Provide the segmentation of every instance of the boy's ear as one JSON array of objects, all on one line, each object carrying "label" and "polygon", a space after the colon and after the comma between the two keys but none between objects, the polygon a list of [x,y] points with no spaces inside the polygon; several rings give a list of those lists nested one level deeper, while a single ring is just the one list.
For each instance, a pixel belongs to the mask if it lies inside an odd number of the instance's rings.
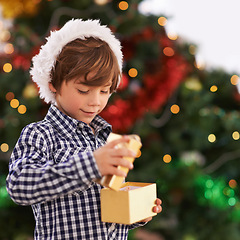
[{"label": "boy's ear", "polygon": [[53,86],[51,82],[47,83],[49,84],[49,88],[51,92],[56,93],[57,91],[54,86]]}]

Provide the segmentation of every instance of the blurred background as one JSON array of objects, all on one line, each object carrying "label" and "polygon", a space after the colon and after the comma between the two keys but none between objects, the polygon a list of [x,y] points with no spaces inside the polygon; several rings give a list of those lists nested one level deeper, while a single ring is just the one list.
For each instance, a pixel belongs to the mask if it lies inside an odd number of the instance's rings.
[{"label": "blurred background", "polygon": [[130,0],[125,1],[113,0],[0,0],[0,176],[0,240],[33,240],[34,220],[30,207],[21,207],[13,203],[6,192],[5,181],[8,170],[9,157],[23,127],[31,122],[41,120],[45,115],[49,107],[39,99],[37,87],[31,80],[29,74],[31,59],[39,50],[50,30],[57,30],[68,20],[74,18],[99,19],[113,30],[122,43],[124,56],[123,80],[117,94],[112,95],[109,104],[101,115],[112,124],[114,133],[127,134],[135,133],[141,136],[143,144],[141,157],[135,161],[135,167],[128,175],[127,181],[157,182],[158,197],[163,200],[163,212],[142,228],[132,230],[129,235],[129,240],[240,240],[240,194],[239,189],[240,173],[239,169],[240,163],[240,118],[239,67],[238,24],[235,1],[203,1],[194,6],[192,1]]}]

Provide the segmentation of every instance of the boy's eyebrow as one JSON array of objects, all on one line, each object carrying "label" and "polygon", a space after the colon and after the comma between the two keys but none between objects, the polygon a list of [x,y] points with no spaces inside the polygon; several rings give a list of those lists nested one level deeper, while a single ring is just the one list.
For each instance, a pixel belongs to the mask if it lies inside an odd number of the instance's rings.
[{"label": "boy's eyebrow", "polygon": [[[75,84],[81,85],[85,85],[88,86],[87,82],[81,81],[75,81]],[[112,83],[111,82],[107,82],[104,86],[103,84],[103,87],[107,87],[112,85]]]}]

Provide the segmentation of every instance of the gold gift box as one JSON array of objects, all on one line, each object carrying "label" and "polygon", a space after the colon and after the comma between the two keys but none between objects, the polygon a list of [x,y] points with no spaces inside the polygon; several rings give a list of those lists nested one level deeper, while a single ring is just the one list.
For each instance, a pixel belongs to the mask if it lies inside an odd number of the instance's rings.
[{"label": "gold gift box", "polygon": [[[103,186],[110,188],[117,191],[121,188],[121,186],[125,179],[124,177],[113,175],[106,175],[108,176],[104,176],[100,181],[100,184]],[[139,136],[135,135],[128,135],[130,139],[131,140],[127,143],[123,144],[118,144],[117,147],[122,148],[120,147],[125,147],[131,150],[136,153],[136,157],[140,156],[139,155],[140,149],[142,145],[140,140]],[[111,133],[108,139],[108,142],[121,138],[122,138],[122,136],[117,134]],[[121,166],[118,166],[118,169],[120,169],[126,173],[128,173],[129,169]],[[125,157],[125,159],[126,159],[132,163],[134,162],[135,158]]]},{"label": "gold gift box", "polygon": [[124,224],[132,224],[156,215],[152,210],[154,206],[156,206],[155,202],[157,197],[156,194],[156,184],[146,183],[131,182],[127,182],[121,185],[121,190],[117,191],[107,188],[103,188],[101,191],[101,216],[103,222],[108,222]]}]

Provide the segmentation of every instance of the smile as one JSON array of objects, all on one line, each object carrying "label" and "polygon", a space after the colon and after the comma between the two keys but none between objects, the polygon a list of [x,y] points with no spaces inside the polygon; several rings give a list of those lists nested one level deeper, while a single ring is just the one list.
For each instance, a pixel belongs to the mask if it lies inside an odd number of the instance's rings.
[{"label": "smile", "polygon": [[97,112],[90,112],[82,110],[81,111],[85,114],[91,116],[95,115]]}]

